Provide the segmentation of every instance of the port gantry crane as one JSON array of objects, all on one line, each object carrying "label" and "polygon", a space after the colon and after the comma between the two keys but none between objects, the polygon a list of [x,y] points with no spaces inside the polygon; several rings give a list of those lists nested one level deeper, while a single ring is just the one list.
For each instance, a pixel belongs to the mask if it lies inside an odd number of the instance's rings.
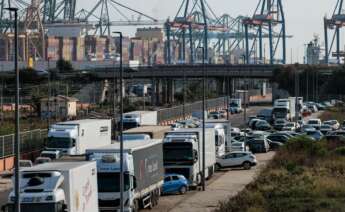
[{"label": "port gantry crane", "polygon": [[[259,0],[259,2],[252,17],[244,19],[243,22],[245,27],[246,41],[246,48],[245,59],[248,64],[256,62],[257,61],[251,61],[252,56],[256,57],[258,52],[258,58],[261,64],[264,59],[263,51],[264,39],[267,36],[264,36],[264,30],[268,30],[268,39],[270,59],[270,64],[278,63],[285,64],[286,62],[286,40],[288,36],[286,35],[285,20],[284,8],[283,7],[282,0]],[[250,34],[249,30],[250,28],[256,31],[257,38],[253,39],[253,44],[250,48]],[[278,55],[278,49],[282,50],[280,55]],[[257,41],[259,46],[260,47],[255,48]],[[276,57],[281,56],[280,60]],[[274,31],[277,30],[277,33]]]},{"label": "port gantry crane", "polygon": [[[340,44],[341,46],[340,33],[340,29],[345,26],[345,14],[343,8],[343,0],[337,0],[337,2],[332,14],[331,18],[324,17],[324,23],[325,45],[325,63],[328,64],[329,62],[330,57],[336,57],[337,59],[337,63],[340,64],[340,56],[344,57],[345,55],[343,50],[341,53]],[[330,41],[329,34],[329,31],[334,31],[332,36]],[[335,52],[332,52],[334,45],[335,42],[336,49]]]},{"label": "port gantry crane", "polygon": [[[197,49],[199,47],[204,47],[205,51],[204,57],[207,62],[210,62],[211,54],[208,50],[213,49],[215,53],[222,57],[223,57],[225,63],[229,63],[230,52],[235,48],[239,48],[244,39],[244,34],[241,17],[233,18],[229,15],[225,14],[219,17],[214,12],[206,0],[183,0],[174,19],[172,21],[168,20],[165,24],[166,36],[166,49],[165,60],[167,64],[171,64],[177,61],[172,61],[172,42],[174,41],[178,43],[179,53],[179,62],[188,63],[192,64],[196,61]],[[186,61],[187,53],[189,54],[189,61]]]}]

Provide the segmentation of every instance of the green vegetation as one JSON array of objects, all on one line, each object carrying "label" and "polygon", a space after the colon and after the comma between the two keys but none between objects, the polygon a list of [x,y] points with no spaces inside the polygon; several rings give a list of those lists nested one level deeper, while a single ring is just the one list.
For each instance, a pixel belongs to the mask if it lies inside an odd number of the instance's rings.
[{"label": "green vegetation", "polygon": [[[47,124],[45,120],[41,120],[37,118],[33,119],[21,119],[20,122],[20,126],[21,132],[33,130],[38,129],[43,129],[47,128]],[[13,134],[15,131],[15,125],[14,121],[2,121],[4,122],[0,122],[1,127],[0,128],[0,136],[2,135],[6,135]]]},{"label": "green vegetation", "polygon": [[311,140],[306,137],[299,137],[291,140],[277,153],[273,160],[257,178],[256,181],[250,184],[241,192],[236,196],[225,202],[221,202],[219,207],[216,211],[222,212],[241,211],[270,211],[274,212],[279,211],[345,211],[345,186],[344,182],[345,176],[345,143],[338,141],[329,142],[325,141],[316,142]]},{"label": "green vegetation", "polygon": [[321,120],[338,120],[338,121],[341,125],[345,119],[345,108],[343,107],[337,107],[329,109],[326,111],[320,116]]}]

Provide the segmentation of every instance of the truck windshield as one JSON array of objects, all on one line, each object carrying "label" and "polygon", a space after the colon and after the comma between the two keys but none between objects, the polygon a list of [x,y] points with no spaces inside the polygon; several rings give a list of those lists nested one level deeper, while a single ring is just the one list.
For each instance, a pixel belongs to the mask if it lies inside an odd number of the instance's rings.
[{"label": "truck windshield", "polygon": [[288,109],[284,108],[274,108],[273,111],[273,113],[287,113],[288,111]]},{"label": "truck windshield", "polygon": [[[21,212],[41,212],[45,211],[54,212],[62,212],[64,211],[62,203],[46,203],[44,204],[21,204]],[[15,212],[14,205],[13,206],[12,204],[7,206],[7,211],[10,212]]]},{"label": "truck windshield", "polygon": [[75,144],[74,139],[68,138],[49,137],[48,139],[47,148],[70,148],[74,146],[75,146]]},{"label": "truck windshield", "polygon": [[230,107],[238,107],[238,104],[236,103],[230,103]]},{"label": "truck windshield", "polygon": [[163,148],[163,154],[164,164],[171,163],[176,163],[180,164],[182,163],[193,164],[194,161],[192,144],[190,143],[164,143]]},{"label": "truck windshield", "polygon": [[[98,191],[101,192],[120,192],[120,174],[118,173],[99,173],[97,174],[98,184]],[[124,190],[126,191],[130,189],[129,174],[126,174],[125,172],[124,179]]]}]

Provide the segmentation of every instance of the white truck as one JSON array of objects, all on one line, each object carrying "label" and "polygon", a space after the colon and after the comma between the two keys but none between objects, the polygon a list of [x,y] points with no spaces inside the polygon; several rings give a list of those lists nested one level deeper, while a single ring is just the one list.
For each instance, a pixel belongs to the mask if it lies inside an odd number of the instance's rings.
[{"label": "white truck", "polygon": [[147,125],[157,125],[158,123],[158,118],[157,111],[132,111],[134,112],[130,112],[123,114],[123,123],[124,129],[129,129]]},{"label": "white truck", "polygon": [[[22,170],[20,174],[20,195],[21,211],[24,212],[98,212],[97,170],[95,162],[85,162],[46,163]],[[15,211],[14,206],[15,194],[12,190],[8,199],[8,204],[3,207],[3,211],[13,212]]]},{"label": "white truck", "polygon": [[294,121],[296,113],[295,111],[296,107],[296,97],[290,97],[286,99],[279,99],[275,100],[273,109],[272,114],[274,120],[279,119],[285,119],[288,121]]},{"label": "white truck", "polygon": [[128,136],[133,135],[133,136],[138,135],[146,135],[150,137],[150,139],[163,139],[166,132],[170,131],[172,127],[168,126],[162,126],[156,125],[154,126],[143,126],[126,130],[125,132],[124,130],[124,135]]},{"label": "white truck", "polygon": [[229,107],[230,111],[232,114],[237,113],[241,113],[243,111],[242,104],[242,99],[238,98],[232,98],[234,99],[230,99]]},{"label": "white truck", "polygon": [[45,150],[41,153],[47,156],[51,153],[53,160],[55,155],[59,155],[56,153],[61,151],[62,155],[81,155],[85,154],[85,150],[90,148],[94,148],[111,144],[111,120],[93,119],[87,119],[83,120],[79,120],[58,123],[51,126],[48,132],[47,144]]},{"label": "white truck", "polygon": [[[161,189],[164,179],[163,155],[162,148],[162,140],[151,140],[147,141],[140,141],[124,142],[124,160],[123,164],[124,170],[124,205],[125,211],[137,211],[141,208],[150,208],[158,204]],[[100,210],[111,211],[119,211],[120,205],[120,143],[116,143],[111,145],[96,149],[87,150],[86,160],[97,161],[99,201]]]},{"label": "white truck", "polygon": [[163,153],[165,173],[168,174],[180,174],[185,176],[188,181],[190,186],[197,186],[201,184],[202,180],[203,168],[203,164],[205,164],[205,178],[208,179],[213,175],[215,169],[214,168],[216,161],[215,134],[214,129],[206,128],[205,131],[205,162],[203,159],[203,143],[202,128],[193,128],[185,129],[181,128],[174,131],[167,132],[164,139],[163,144]]}]

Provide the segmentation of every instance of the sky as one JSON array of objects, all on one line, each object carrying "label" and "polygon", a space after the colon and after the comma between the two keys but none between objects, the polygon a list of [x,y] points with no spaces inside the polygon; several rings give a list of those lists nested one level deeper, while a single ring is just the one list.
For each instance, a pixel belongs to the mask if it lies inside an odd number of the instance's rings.
[{"label": "sky", "polygon": [[[284,8],[286,16],[286,27],[288,35],[293,35],[293,38],[287,40],[287,46],[288,62],[303,62],[304,48],[305,44],[312,40],[314,35],[320,35],[321,44],[324,44],[323,27],[323,17],[327,14],[331,14],[335,6],[337,0],[283,0]],[[174,17],[182,0],[115,0],[133,8],[161,20]],[[222,14],[227,13],[234,17],[239,15],[252,16],[259,0],[206,0],[216,14]],[[91,8],[99,0],[80,0],[78,6],[78,7]],[[112,15],[115,21],[120,19],[115,16],[117,15]],[[130,30],[127,31],[131,34]]]}]

